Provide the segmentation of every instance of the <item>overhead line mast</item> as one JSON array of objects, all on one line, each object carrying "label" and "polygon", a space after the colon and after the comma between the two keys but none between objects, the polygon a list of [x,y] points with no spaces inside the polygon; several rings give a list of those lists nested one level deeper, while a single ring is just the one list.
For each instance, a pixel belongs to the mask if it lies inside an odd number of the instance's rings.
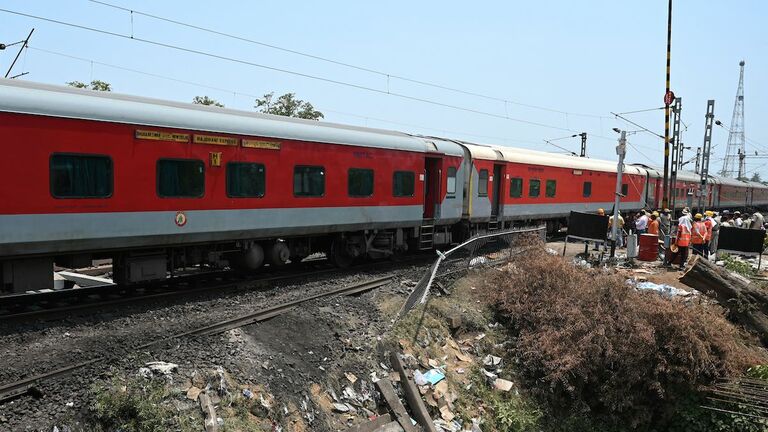
[{"label": "overhead line mast", "polygon": [[668,206],[669,196],[669,169],[670,147],[670,125],[669,121],[670,115],[670,106],[673,101],[673,97],[670,88],[671,51],[672,6],[672,0],[669,0],[668,5],[667,41],[666,62],[666,89],[664,98],[665,106],[665,113],[664,156],[662,200],[662,207],[665,208]]},{"label": "overhead line mast", "polygon": [[745,143],[744,120],[744,72],[745,60],[739,61],[740,71],[740,75],[730,127],[728,128],[729,132],[726,153],[721,174],[726,177],[733,177],[735,173],[737,178],[742,178],[745,174]]}]

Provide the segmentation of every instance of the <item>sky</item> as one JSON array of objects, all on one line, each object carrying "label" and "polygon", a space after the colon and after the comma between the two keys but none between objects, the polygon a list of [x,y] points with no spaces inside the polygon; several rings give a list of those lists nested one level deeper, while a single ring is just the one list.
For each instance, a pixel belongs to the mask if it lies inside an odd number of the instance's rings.
[{"label": "sky", "polygon": [[[29,73],[17,79],[56,84],[100,79],[109,82],[115,92],[187,102],[197,95],[207,95],[234,109],[253,110],[254,98],[269,92],[294,92],[324,113],[326,121],[562,153],[544,140],[578,153],[581,139],[569,136],[584,131],[588,133],[587,156],[615,161],[616,127],[631,131],[640,129],[611,114],[645,110],[625,117],[659,135],[664,135],[663,99],[665,84],[667,0],[647,0],[631,2],[594,0],[577,2],[570,0],[458,2],[453,0],[368,2],[264,1],[103,0],[124,10],[87,0],[1,0],[0,5],[0,44],[23,40],[33,26],[36,30],[10,75]],[[673,14],[671,88],[682,100],[683,142],[689,149],[682,158],[687,161],[703,143],[707,99],[715,99],[715,116],[725,127],[714,126],[710,174],[722,168],[739,75],[738,61],[745,59],[745,109],[746,155],[768,155],[768,2],[757,0],[718,2],[710,0],[675,0]],[[661,166],[663,162],[663,138],[643,131],[630,134],[626,161]],[[768,180],[768,158],[747,158],[747,175],[758,172]],[[92,28],[122,36],[108,35],[14,14],[10,11]],[[0,51],[0,70],[7,71],[19,45]],[[145,14],[230,34],[233,38],[149,17]]]}]

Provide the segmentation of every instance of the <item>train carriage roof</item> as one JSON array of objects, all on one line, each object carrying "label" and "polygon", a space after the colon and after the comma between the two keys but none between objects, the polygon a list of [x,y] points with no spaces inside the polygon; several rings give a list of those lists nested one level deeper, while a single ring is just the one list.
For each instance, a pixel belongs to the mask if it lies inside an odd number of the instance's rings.
[{"label": "train carriage roof", "polygon": [[253,136],[410,151],[422,153],[440,151],[453,155],[463,155],[463,151],[458,144],[443,143],[438,150],[424,140],[401,132],[292,118],[224,108],[191,104],[106,92],[102,92],[16,80],[0,79],[0,111],[18,113],[149,126]]}]

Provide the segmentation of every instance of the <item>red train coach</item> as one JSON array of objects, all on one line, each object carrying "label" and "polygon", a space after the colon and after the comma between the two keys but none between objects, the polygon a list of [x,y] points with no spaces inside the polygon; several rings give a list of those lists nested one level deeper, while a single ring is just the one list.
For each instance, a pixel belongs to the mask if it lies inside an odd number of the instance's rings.
[{"label": "red train coach", "polygon": [[[452,241],[447,227],[461,220],[461,209],[446,202],[449,172],[455,176],[465,154],[459,145],[446,141],[434,142],[396,132],[368,129],[83,90],[5,80],[0,82],[0,128],[5,156],[0,163],[0,256],[3,288],[14,290],[49,287],[53,263],[72,268],[90,263],[95,257],[112,257],[116,281],[133,282],[164,278],[169,270],[195,265],[259,267],[265,259],[273,265],[299,260],[315,252],[325,252],[341,265],[359,256],[387,256],[398,250]],[[452,195],[462,197],[462,185],[453,178]]]}]

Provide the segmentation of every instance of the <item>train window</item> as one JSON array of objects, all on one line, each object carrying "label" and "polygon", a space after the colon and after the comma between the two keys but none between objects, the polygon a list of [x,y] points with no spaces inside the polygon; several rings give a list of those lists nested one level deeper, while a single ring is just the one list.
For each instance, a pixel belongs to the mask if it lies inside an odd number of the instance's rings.
[{"label": "train window", "polygon": [[324,167],[318,166],[294,166],[294,196],[301,197],[320,197],[324,195],[325,185],[325,176]]},{"label": "train window", "polygon": [[540,193],[540,180],[535,179],[531,179],[530,181],[529,179],[529,197],[539,197]]},{"label": "train window", "polygon": [[628,191],[629,191],[627,183],[623,183],[621,189],[621,194],[625,196],[628,196]]},{"label": "train window", "polygon": [[106,198],[112,196],[113,184],[113,170],[112,161],[108,156],[92,155],[58,154],[53,154],[50,159],[50,188],[52,196],[56,198]]},{"label": "train window", "polygon": [[264,164],[244,162],[229,162],[226,167],[227,181],[226,187],[228,196],[234,198],[263,197],[265,193],[265,168]]},{"label": "train window", "polygon": [[584,182],[583,185],[583,197],[589,197],[591,196],[592,188],[592,182]]},{"label": "train window", "polygon": [[554,197],[556,193],[556,180],[547,180],[546,183],[546,188],[545,193],[546,197]]},{"label": "train window", "polygon": [[489,177],[488,170],[484,169],[479,171],[478,182],[478,196],[488,196],[488,181]]},{"label": "train window", "polygon": [[350,168],[348,172],[348,194],[352,197],[369,197],[373,195],[374,185],[374,171],[371,169]]},{"label": "train window", "polygon": [[393,177],[393,195],[396,197],[410,197],[414,196],[415,184],[415,176],[413,172],[409,171],[395,171]]},{"label": "train window", "polygon": [[202,197],[204,193],[204,164],[202,160],[182,159],[160,159],[157,163],[157,192],[160,197],[169,198],[195,198]]},{"label": "train window", "polygon": [[511,178],[510,183],[510,197],[514,198],[518,198],[522,197],[523,185],[523,178]]},{"label": "train window", "polygon": [[446,191],[449,198],[454,197],[456,192],[456,179],[457,171],[456,167],[449,167],[447,173],[447,186]]}]

